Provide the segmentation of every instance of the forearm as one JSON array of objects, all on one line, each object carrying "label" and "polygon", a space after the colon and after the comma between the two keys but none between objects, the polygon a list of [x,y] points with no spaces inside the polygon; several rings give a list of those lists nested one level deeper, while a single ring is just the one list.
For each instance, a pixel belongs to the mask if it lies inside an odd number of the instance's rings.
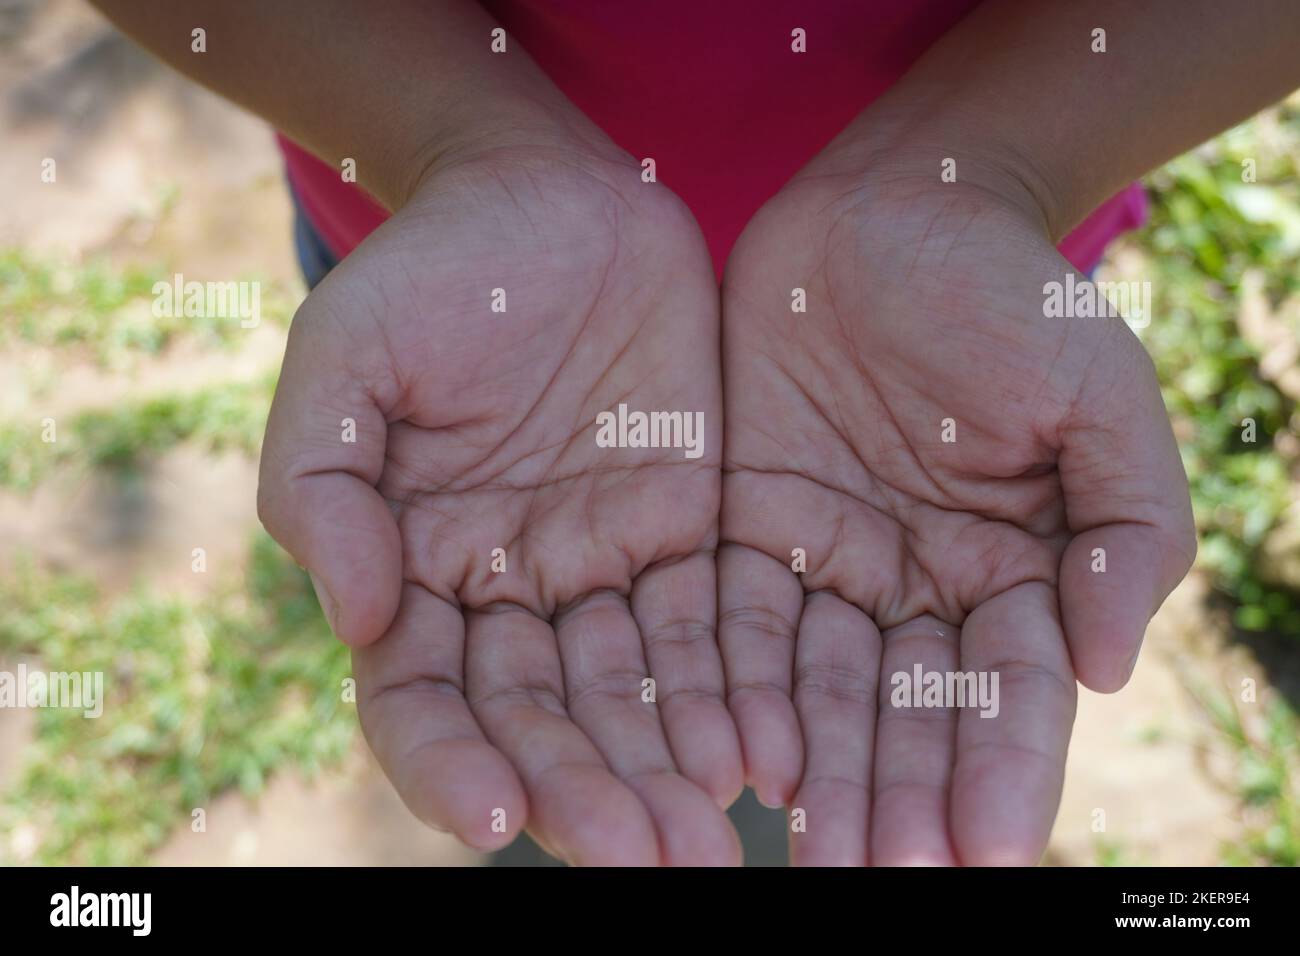
[{"label": "forearm", "polygon": [[[517,45],[508,43],[508,53],[491,52],[493,21],[474,3],[463,0],[183,0],[91,0],[123,32],[182,73],[261,116],[331,164],[354,158],[359,181],[391,209],[401,205],[427,169],[462,150],[522,143],[544,145],[598,137],[593,128]],[[195,28],[205,29],[206,52],[193,52],[191,34]]]},{"label": "forearm", "polygon": [[[844,159],[861,161],[884,144],[907,143],[910,155],[937,179],[942,158],[956,159],[958,176],[1009,171],[1033,194],[1053,238],[1059,238],[1129,181],[1277,100],[1300,85],[1300,4],[1292,0],[1254,0],[1247,4],[1218,0],[1101,0],[1083,3],[1069,0],[990,0],[977,8],[925,54],[897,86],[866,111],[834,146]],[[1106,52],[1094,52],[1093,30],[1105,29]]]}]

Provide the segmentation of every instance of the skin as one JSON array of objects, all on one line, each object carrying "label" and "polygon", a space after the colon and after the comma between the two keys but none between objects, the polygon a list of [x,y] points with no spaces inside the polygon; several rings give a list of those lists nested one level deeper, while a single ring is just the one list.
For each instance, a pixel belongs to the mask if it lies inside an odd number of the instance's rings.
[{"label": "skin", "polygon": [[[561,860],[591,864],[735,864],[739,841],[722,811],[742,786],[738,741],[723,699],[723,673],[716,643],[714,563],[720,490],[721,421],[716,290],[695,222],[676,198],[640,181],[638,165],[496,150],[436,171],[414,199],[311,293],[295,318],[263,455],[258,511],[273,535],[312,569],[334,632],[353,643],[359,714],[368,741],[413,813],[478,848],[504,847],[524,827]],[[704,455],[688,460],[681,449],[601,449],[595,443],[597,413],[623,404],[704,412]],[[506,289],[506,313],[490,311],[490,289]],[[654,674],[657,704],[642,701],[642,680]],[[358,424],[355,445],[340,441],[342,419]],[[505,550],[505,574],[490,570],[495,548]],[[491,830],[496,809],[505,810],[505,830]]]},{"label": "skin", "polygon": [[[766,804],[804,810],[790,847],[795,864],[1033,864],[1043,852],[1059,800],[1078,682],[1107,693],[1128,681],[1149,619],[1191,565],[1196,545],[1186,483],[1149,358],[1123,321],[1046,318],[1043,288],[1072,271],[1054,247],[1086,214],[1141,173],[1282,95],[1300,80],[1293,38],[1300,30],[1300,9],[1271,1],[1233,18],[1212,2],[1078,4],[991,0],[962,20],[754,217],[726,265],[723,294],[726,442],[719,574],[719,635],[749,783]],[[999,673],[999,715],[982,719],[977,708],[917,709],[891,705],[892,676],[918,664],[927,670]],[[1098,25],[1107,28],[1111,53],[1094,53],[1089,41]],[[794,288],[807,291],[807,313],[790,311]],[[807,571],[791,570],[794,548],[805,549]],[[1098,547],[1108,556],[1106,574],[1091,570]],[[954,422],[956,442],[942,441],[945,422]],[[956,182],[939,178],[955,159]]]},{"label": "skin", "polygon": [[[1069,270],[1053,247],[1084,215],[1138,175],[1276,99],[1300,82],[1300,9],[1290,0],[1262,0],[1229,12],[1209,0],[987,1],[965,18],[753,218],[728,262],[721,299],[691,214],[567,102],[516,44],[506,57],[489,53],[490,17],[461,0],[262,2],[96,0],[111,20],[173,66],[264,117],[331,163],[354,158],[362,184],[395,214],[310,294],[295,317],[263,450],[258,512],[274,537],[311,573],[332,628],[352,647],[364,733],[403,799],[420,818],[483,850],[502,847],[526,827],[554,854],[573,863],[738,863],[739,843],[721,811],[748,781],[766,803],[803,809],[807,828],[791,840],[795,863],[1033,863],[1056,814],[1077,680],[1106,692],[1126,682],[1150,616],[1189,567],[1195,547],[1185,483],[1148,358],[1121,321],[1045,319],[1042,288]],[[999,715],[889,707],[890,676],[913,666],[999,672]],[[618,406],[705,413],[704,456],[687,461],[679,449],[597,449],[594,416]],[[1102,24],[1113,52],[1094,55],[1087,41]],[[194,25],[208,29],[208,53],[190,53]],[[939,182],[940,160],[957,158],[958,182]],[[791,312],[791,289],[807,290],[807,313]],[[656,705],[640,700],[645,676],[656,679]],[[1107,574],[1090,571],[1096,547],[1107,551]],[[506,289],[507,312],[490,311],[494,288]],[[491,572],[492,549],[505,549],[507,572]],[[791,571],[791,549],[807,552],[807,571]],[[356,442],[342,441],[342,420],[355,421]]]},{"label": "skin", "polygon": [[[727,431],[719,572],[721,628],[731,706],[740,728],[750,780],[765,803],[804,808],[808,829],[792,837],[792,858],[805,864],[1029,864],[1041,855],[1055,814],[1075,707],[1075,678],[1106,691],[1126,681],[1145,622],[1189,567],[1196,548],[1186,483],[1150,361],[1123,320],[1045,319],[1041,286],[1071,271],[1040,228],[1015,205],[979,188],[809,174],[788,187],[755,218],[732,257],[724,294]],[[923,710],[892,706],[890,675],[926,670],[998,672],[1001,709],[991,720],[972,707]],[[792,313],[790,289],[807,289],[807,313]],[[1106,575],[1090,572],[1094,547],[1109,555]],[[790,569],[795,547],[808,555],[804,574]],[[955,442],[942,441],[945,420],[952,420]]]},{"label": "skin", "polygon": [[[361,184],[395,214],[308,296],[295,317],[263,447],[258,512],[271,534],[310,572],[335,634],[353,647],[361,726],[391,781],[416,816],[479,849],[500,849],[526,828],[556,857],[579,864],[736,864],[739,842],[722,809],[739,795],[743,773],[716,641],[715,547],[720,503],[721,421],[718,292],[702,237],[689,212],[569,103],[512,40],[508,56],[490,53],[491,17],[463,0],[393,0],[379,6],[344,0],[302,2],[99,0],[97,5],[133,38],[182,71],[265,117],[330,163],[353,157]],[[598,449],[594,417],[622,402],[634,409],[704,413],[704,454],[688,461],[680,449]],[[190,29],[208,30],[208,53],[190,53]],[[642,702],[643,679],[654,675],[656,704]],[[506,313],[489,309],[495,288],[506,289]],[[505,549],[507,572],[490,571],[495,548]],[[342,442],[344,418],[356,422],[356,443]]]}]

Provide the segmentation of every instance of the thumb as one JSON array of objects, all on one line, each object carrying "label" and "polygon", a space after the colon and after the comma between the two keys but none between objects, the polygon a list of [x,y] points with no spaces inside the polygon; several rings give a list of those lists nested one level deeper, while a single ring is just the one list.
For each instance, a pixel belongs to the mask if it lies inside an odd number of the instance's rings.
[{"label": "thumb", "polygon": [[388,628],[397,612],[402,580],[402,556],[398,527],[386,502],[376,490],[385,459],[387,420],[374,400],[375,389],[348,371],[355,339],[317,313],[308,312],[310,297],[293,321],[280,379],[268,420],[259,473],[258,516],[272,537],[309,571],[321,605],[336,636],[351,646],[363,646],[377,640]]},{"label": "thumb", "polygon": [[1132,671],[1148,622],[1190,568],[1196,552],[1196,538],[1186,478],[1150,358],[1120,318],[1095,327],[1101,339],[1074,405],[1061,427],[1058,466],[1072,540],[1062,556],[1059,579],[1062,620],[1078,680],[1094,691],[1112,692],[1125,685]]}]

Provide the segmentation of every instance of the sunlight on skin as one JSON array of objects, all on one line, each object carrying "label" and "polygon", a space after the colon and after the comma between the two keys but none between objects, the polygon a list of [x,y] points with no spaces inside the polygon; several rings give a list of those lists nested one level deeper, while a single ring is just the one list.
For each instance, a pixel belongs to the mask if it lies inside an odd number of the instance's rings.
[{"label": "sunlight on skin", "polygon": [[[739,840],[722,811],[741,790],[740,748],[723,699],[723,673],[716,644],[713,558],[719,505],[721,440],[717,294],[701,238],[690,214],[670,193],[642,183],[636,163],[552,157],[531,150],[462,163],[422,184],[421,192],[310,294],[294,322],[263,455],[260,512],[269,529],[313,575],[335,632],[353,646],[361,721],[368,740],[408,805],[421,818],[484,850],[504,847],[525,827],[553,854],[574,863],[739,863]],[[595,441],[597,415],[621,404],[702,413],[705,432],[696,458],[675,449],[600,448]],[[654,674],[658,702],[642,701],[642,679]],[[340,440],[343,419],[355,421],[355,442]]]},{"label": "sunlight on skin", "polygon": [[[724,371],[727,423],[719,579],[722,647],[750,783],[766,803],[802,807],[808,823],[791,841],[796,863],[1034,863],[1044,850],[1059,798],[1079,679],[1094,689],[1113,690],[1125,683],[1149,616],[1190,566],[1195,546],[1185,480],[1148,357],[1122,320],[1045,320],[1042,286],[1070,269],[1020,204],[960,184],[875,182],[869,177],[807,176],[794,181],[754,219],[731,258],[724,293]],[[1000,674],[1000,712],[986,720],[974,709],[903,710],[890,706],[890,674],[925,669]],[[1093,547],[1111,552],[1111,574],[1089,572]],[[792,289],[807,287],[806,314],[792,311]],[[792,571],[790,556],[797,547],[807,554],[807,571]]]}]

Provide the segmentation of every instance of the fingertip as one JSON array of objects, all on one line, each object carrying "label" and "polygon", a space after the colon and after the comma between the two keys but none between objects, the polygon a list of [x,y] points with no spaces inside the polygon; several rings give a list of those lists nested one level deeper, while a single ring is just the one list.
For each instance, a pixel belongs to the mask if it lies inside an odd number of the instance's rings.
[{"label": "fingertip", "polygon": [[514,842],[525,829],[527,822],[526,800],[521,793],[508,795],[499,801],[499,805],[492,807],[486,817],[479,811],[473,821],[462,827],[453,827],[452,831],[459,840],[474,851],[482,853],[492,853],[504,849]]},{"label": "fingertip", "polygon": [[[491,852],[508,846],[527,827],[529,810],[526,794],[515,770],[499,752],[482,740],[470,739],[437,741],[418,763],[425,779],[401,779],[398,788],[417,817],[435,829],[449,831],[466,845],[480,852]],[[413,754],[409,763],[417,764]]]},{"label": "fingertip", "polygon": [[727,766],[711,776],[705,776],[700,782],[720,809],[725,811],[735,804],[745,790],[745,777],[743,763],[739,753],[739,745],[737,745],[736,759]]},{"label": "fingertip", "polygon": [[[494,751],[481,768],[483,782],[479,786],[482,795],[473,803],[457,809],[458,824],[451,827],[457,837],[468,846],[480,852],[493,852],[509,846],[527,827],[529,815],[527,797],[515,773]],[[499,765],[490,767],[491,762]]]},{"label": "fingertip", "polygon": [[401,581],[392,579],[384,581],[377,580],[372,583],[349,587],[344,591],[349,595],[342,601],[335,600],[331,593],[321,601],[322,610],[332,631],[339,640],[351,648],[361,648],[371,645],[384,635],[395,617],[400,600]]},{"label": "fingertip", "polygon": [[[669,733],[670,744],[675,743],[674,756],[683,775],[704,790],[722,810],[726,810],[739,798],[745,787],[745,773],[740,741],[732,716],[719,701],[702,701],[697,704],[664,715],[665,726]],[[688,737],[692,746],[683,746],[682,742]]]},{"label": "fingertip", "polygon": [[782,809],[791,803],[797,787],[797,773],[791,775],[787,767],[765,766],[761,762],[749,773],[748,784],[753,790],[759,803],[767,809]]},{"label": "fingertip", "polygon": [[[996,781],[997,769],[985,767],[980,773],[955,781],[954,792],[962,794],[967,806],[977,809],[953,813],[951,827],[952,847],[961,866],[996,867],[1037,865],[1046,849],[1059,797],[1059,786],[1050,800],[1047,795],[1053,787],[1030,780],[1019,800],[1008,800],[1004,787]],[[983,790],[983,799],[971,789]],[[982,785],[977,778],[982,774],[985,778]]]},{"label": "fingertip", "polygon": [[635,789],[648,808],[659,835],[661,862],[668,866],[697,866],[718,867],[739,866],[743,858],[741,841],[731,821],[704,790],[680,775],[669,772],[643,776],[635,781]]},{"label": "fingertip", "polygon": [[939,849],[922,847],[914,850],[906,849],[892,855],[876,857],[872,862],[873,866],[881,867],[920,868],[950,868],[956,866],[956,861],[949,852]]},{"label": "fingertip", "polygon": [[682,766],[683,775],[702,789],[721,811],[725,811],[732,806],[744,791],[745,783],[745,771],[738,744],[734,756],[728,755],[712,765],[701,767]]},{"label": "fingertip", "polygon": [[368,646],[385,633],[393,622],[399,606],[403,583],[402,547],[399,530],[387,503],[373,487],[346,472],[309,475],[282,486],[273,494],[267,481],[259,486],[258,515],[267,531],[308,572],[326,621],[337,638],[354,648]]},{"label": "fingertip", "polygon": [[791,809],[788,815],[789,831],[790,865],[798,867],[862,867],[868,864],[870,800],[866,787],[855,781],[828,776],[813,780],[805,780],[791,802]]},{"label": "fingertip", "polygon": [[1096,693],[1113,694],[1123,689],[1130,680],[1140,654],[1142,640],[1139,636],[1137,646],[1128,660],[1122,663],[1115,660],[1107,660],[1103,662],[1095,662],[1083,669],[1075,665],[1076,677],[1083,686]]},{"label": "fingertip", "polygon": [[648,810],[641,800],[627,785],[613,777],[605,767],[593,766],[587,767],[564,767],[533,793],[533,820],[541,829],[545,841],[560,858],[576,866],[657,866],[660,862],[659,844],[654,824]]},{"label": "fingertip", "polygon": [[1061,560],[1059,597],[1061,620],[1076,677],[1086,687],[1098,693],[1112,693],[1122,688],[1131,676],[1149,621],[1159,603],[1156,592],[1159,556],[1152,542],[1139,530],[1114,526],[1082,532],[1068,546]]},{"label": "fingertip", "polygon": [[716,810],[711,814],[701,812],[699,825],[692,829],[689,840],[666,845],[664,849],[664,863],[669,866],[711,867],[724,868],[740,867],[743,862],[743,849],[740,837],[733,824],[722,811]]},{"label": "fingertip", "polygon": [[751,691],[741,690],[732,694],[731,707],[739,732],[746,784],[753,789],[760,803],[767,808],[779,808],[787,805],[795,792],[803,771],[803,740],[795,710],[789,697],[779,691],[755,689]]},{"label": "fingertip", "polygon": [[324,614],[334,634],[343,642],[353,648],[368,646],[378,640],[389,628],[396,616],[400,604],[403,582],[400,534],[387,508],[378,494],[357,499],[353,505],[358,511],[353,521],[321,530],[319,542],[312,549],[315,560],[309,572]]},{"label": "fingertip", "polygon": [[960,865],[964,867],[1031,867],[1037,865],[1046,849],[1046,839],[1027,838],[1017,832],[1000,834],[993,831],[977,832],[963,831],[959,828],[953,836]]}]

